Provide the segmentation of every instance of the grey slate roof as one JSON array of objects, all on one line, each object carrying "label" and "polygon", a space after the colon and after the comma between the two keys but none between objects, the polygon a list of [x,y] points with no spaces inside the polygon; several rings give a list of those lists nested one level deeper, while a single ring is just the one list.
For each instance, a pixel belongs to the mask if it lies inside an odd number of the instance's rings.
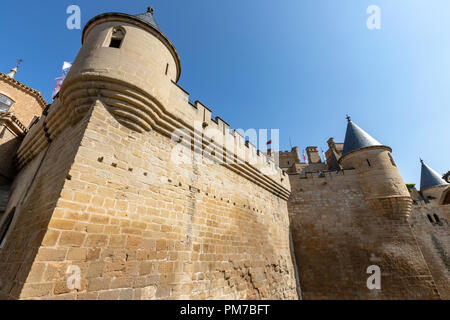
[{"label": "grey slate roof", "polygon": [[342,155],[344,155],[356,150],[367,147],[372,146],[376,146],[381,145],[380,143],[353,122],[352,122],[348,116],[348,124],[345,138],[344,147]]},{"label": "grey slate roof", "polygon": [[150,25],[154,28],[160,31],[160,30],[153,16],[153,9],[149,7],[146,13],[134,15],[136,17]]},{"label": "grey slate roof", "polygon": [[421,183],[420,190],[424,190],[431,187],[442,185],[449,185],[446,181],[441,178],[441,175],[425,164],[423,160],[421,160]]}]

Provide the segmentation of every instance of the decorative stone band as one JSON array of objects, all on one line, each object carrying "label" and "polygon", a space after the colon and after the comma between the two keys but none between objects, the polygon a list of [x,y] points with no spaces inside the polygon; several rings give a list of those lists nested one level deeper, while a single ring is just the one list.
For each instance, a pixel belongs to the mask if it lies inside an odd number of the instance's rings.
[{"label": "decorative stone band", "polygon": [[412,205],[412,198],[407,196],[391,196],[393,197],[373,198],[366,199],[367,203],[378,212],[392,219],[407,219],[411,211]]},{"label": "decorative stone band", "polygon": [[[208,156],[217,162],[285,200],[289,199],[290,191],[289,179],[282,170],[275,166],[271,158],[256,150],[252,144],[244,144],[244,154],[237,154],[235,149],[230,152],[232,161],[225,161],[227,151],[225,147],[215,142],[204,134],[203,127],[199,129],[170,113],[155,99],[145,92],[124,82],[92,75],[74,78],[65,83],[61,91],[60,96],[49,109],[48,116],[42,118],[36,126],[35,124],[18,151],[18,164],[20,168],[24,166],[43,150],[48,142],[44,134],[48,134],[51,140],[55,139],[66,126],[75,124],[88,113],[89,109],[99,100],[105,105],[118,122],[130,129],[141,133],[152,129],[166,136],[170,139],[176,130],[182,129],[189,133],[191,139],[200,142],[200,150],[192,149],[196,151],[203,152],[213,149],[219,152],[209,152]],[[258,165],[271,163],[273,175],[264,175]],[[235,142],[243,137],[235,133],[233,137]],[[249,161],[250,157],[256,161]]]},{"label": "decorative stone band", "polygon": [[0,73],[0,79],[11,84],[12,86],[17,88],[25,92],[26,92],[35,98],[40,105],[43,110],[45,108],[47,104],[45,100],[42,96],[40,92],[27,86],[20,82],[10,77],[3,73]]},{"label": "decorative stone band", "polygon": [[342,156],[338,161],[341,165],[343,161],[343,160],[349,157],[359,151],[364,150],[372,149],[383,148],[389,151],[390,152],[392,152],[392,150],[389,146],[381,145],[374,145],[376,146],[371,146],[358,149],[350,152]]},{"label": "decorative stone band", "polygon": [[18,136],[24,136],[28,131],[28,130],[12,113],[6,112],[0,112],[0,122],[4,123],[4,124]]}]

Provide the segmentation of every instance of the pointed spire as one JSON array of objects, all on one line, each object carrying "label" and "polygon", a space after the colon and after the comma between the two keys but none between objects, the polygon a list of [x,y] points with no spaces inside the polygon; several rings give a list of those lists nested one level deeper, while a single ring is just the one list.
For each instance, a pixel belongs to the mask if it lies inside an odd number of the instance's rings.
[{"label": "pointed spire", "polygon": [[359,149],[371,146],[382,146],[379,142],[358,126],[352,121],[348,114],[346,118],[348,122],[343,151],[342,155],[346,154]]},{"label": "pointed spire", "polygon": [[7,74],[7,76],[13,79],[14,79],[15,74],[16,74],[18,69],[20,65],[23,60],[18,58],[17,63],[16,67],[15,67],[9,71],[11,72]]},{"label": "pointed spire", "polygon": [[146,13],[140,14],[135,15],[136,17],[150,25],[157,30],[160,31],[158,26],[153,16],[154,12],[154,10],[152,7],[148,7]]},{"label": "pointed spire", "polygon": [[442,179],[441,175],[427,165],[426,165],[422,159],[420,159],[421,163],[421,183],[420,190],[423,191],[423,190],[436,186],[445,185],[449,184],[444,180]]}]

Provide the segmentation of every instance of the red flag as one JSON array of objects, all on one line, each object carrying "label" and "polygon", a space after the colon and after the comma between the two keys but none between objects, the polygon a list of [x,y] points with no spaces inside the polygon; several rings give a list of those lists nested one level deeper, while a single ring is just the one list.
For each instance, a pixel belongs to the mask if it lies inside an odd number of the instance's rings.
[{"label": "red flag", "polygon": [[265,144],[268,145],[272,144],[272,140],[270,140]]},{"label": "red flag", "polygon": [[305,152],[305,150],[303,150],[303,158],[305,163],[308,163]]},{"label": "red flag", "polygon": [[52,95],[52,99],[54,99],[57,94],[60,90],[62,85],[62,83],[64,79],[63,77],[60,77],[55,79],[56,83],[56,84],[53,90]]}]

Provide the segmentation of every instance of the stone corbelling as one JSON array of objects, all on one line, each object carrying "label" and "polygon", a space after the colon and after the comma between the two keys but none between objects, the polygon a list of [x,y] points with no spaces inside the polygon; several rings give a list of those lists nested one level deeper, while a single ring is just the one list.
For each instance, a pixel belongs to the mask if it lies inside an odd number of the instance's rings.
[{"label": "stone corbelling", "polygon": [[0,79],[25,92],[33,96],[37,101],[40,105],[43,110],[45,108],[47,104],[45,100],[42,96],[40,92],[27,86],[24,84],[10,77],[5,74],[0,72]]},{"label": "stone corbelling", "polygon": [[[211,142],[207,141],[205,136],[198,132],[189,124],[169,113],[165,109],[158,101],[138,88],[133,88],[125,83],[98,77],[91,76],[87,78],[76,78],[65,83],[60,93],[60,100],[55,101],[49,111],[49,115],[43,118],[35,127],[40,129],[33,131],[33,135],[23,143],[18,152],[18,159],[19,167],[22,167],[44,149],[47,143],[43,130],[44,123],[51,140],[56,138],[65,127],[79,121],[93,105],[96,100],[100,100],[116,118],[118,122],[127,127],[138,132],[147,131],[153,129],[166,136],[170,139],[174,130],[182,128],[190,132],[191,136],[201,142],[202,150],[206,150],[211,147]],[[251,164],[247,162],[242,164],[223,164],[224,166],[287,201],[291,191],[286,187],[272,178],[263,174]],[[288,179],[284,172],[279,169],[275,179]],[[223,152],[212,155],[220,164],[223,160]],[[238,159],[235,154],[234,160]]]},{"label": "stone corbelling", "polygon": [[412,198],[408,196],[388,196],[390,197],[368,198],[366,200],[370,206],[378,212],[383,214],[390,218],[397,219],[405,219],[409,217],[411,211],[412,205]]},{"label": "stone corbelling", "polygon": [[11,113],[4,113],[0,112],[0,121],[2,121],[7,127],[13,131],[16,135],[21,136],[25,135],[28,131],[28,129],[21,123],[19,119],[18,119]]}]

